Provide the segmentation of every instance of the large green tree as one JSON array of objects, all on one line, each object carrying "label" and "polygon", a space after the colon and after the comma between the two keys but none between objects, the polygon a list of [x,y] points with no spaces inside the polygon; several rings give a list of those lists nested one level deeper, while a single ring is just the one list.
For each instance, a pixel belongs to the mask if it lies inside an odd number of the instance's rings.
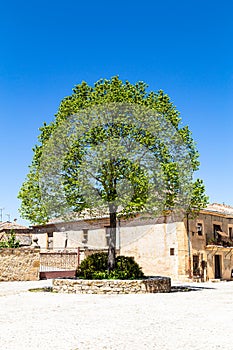
[{"label": "large green tree", "polygon": [[193,203],[199,202],[198,208],[204,206],[206,199],[202,182],[198,180],[194,184],[190,182],[193,171],[197,171],[199,164],[197,150],[188,127],[180,127],[180,120],[179,113],[166,94],[161,91],[148,93],[146,84],[142,82],[132,84],[127,81],[123,83],[117,76],[109,80],[104,79],[99,81],[92,87],[83,82],[75,87],[72,95],[63,99],[53,123],[44,126],[40,129],[39,144],[35,146],[33,159],[28,176],[19,193],[19,197],[22,201],[21,210],[22,216],[34,223],[42,223],[53,217],[60,216],[68,212],[83,213],[88,209],[92,212],[101,207],[102,213],[107,207],[110,217],[109,270],[114,268],[115,251],[116,219],[117,215],[131,215],[143,211],[153,211],[157,213],[183,206],[190,212]]}]

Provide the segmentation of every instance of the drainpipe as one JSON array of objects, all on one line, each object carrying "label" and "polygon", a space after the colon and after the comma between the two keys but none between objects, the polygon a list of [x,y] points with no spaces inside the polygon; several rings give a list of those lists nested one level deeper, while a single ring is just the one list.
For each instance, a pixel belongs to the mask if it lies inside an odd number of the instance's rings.
[{"label": "drainpipe", "polygon": [[187,212],[186,216],[187,222],[187,229],[188,245],[188,272],[190,280],[192,278],[191,267],[191,246],[190,237],[189,222],[189,215]]}]

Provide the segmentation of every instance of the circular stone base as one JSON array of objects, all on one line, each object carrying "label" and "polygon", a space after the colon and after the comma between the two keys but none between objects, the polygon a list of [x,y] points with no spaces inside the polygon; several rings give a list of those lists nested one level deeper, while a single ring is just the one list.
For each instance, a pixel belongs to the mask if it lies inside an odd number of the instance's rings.
[{"label": "circular stone base", "polygon": [[136,294],[151,293],[162,293],[171,291],[171,279],[168,277],[150,277],[145,279],[135,280],[95,280],[73,279],[53,279],[53,291],[56,292],[66,293],[89,294],[128,294],[132,293]]}]

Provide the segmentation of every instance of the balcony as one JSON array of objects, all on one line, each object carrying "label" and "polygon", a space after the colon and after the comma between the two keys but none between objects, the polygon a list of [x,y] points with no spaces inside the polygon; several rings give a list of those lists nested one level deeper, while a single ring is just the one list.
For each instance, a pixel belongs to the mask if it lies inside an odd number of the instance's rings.
[{"label": "balcony", "polygon": [[[222,232],[218,232],[216,238],[206,239],[207,245],[212,245],[226,247],[233,247],[233,239],[229,237],[226,233]],[[213,232],[212,237],[214,237],[214,233]]]}]

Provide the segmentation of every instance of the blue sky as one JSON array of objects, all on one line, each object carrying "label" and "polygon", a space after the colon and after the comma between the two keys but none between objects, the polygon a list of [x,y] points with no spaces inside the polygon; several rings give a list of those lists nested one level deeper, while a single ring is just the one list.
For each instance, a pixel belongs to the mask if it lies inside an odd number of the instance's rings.
[{"label": "blue sky", "polygon": [[122,80],[128,80],[133,83],[139,80],[144,81],[149,85],[148,91],[162,89],[169,95],[181,114],[183,124],[189,125],[200,154],[201,167],[197,175],[204,180],[210,201],[233,205],[233,192],[232,183],[233,163],[232,159],[233,141],[233,25],[232,20],[233,2],[229,0],[222,2],[213,0],[147,1],[92,1],[81,2],[72,0],[68,2],[60,1],[17,1],[1,2],[0,7],[0,116],[0,148],[1,158],[0,187],[0,207],[5,208],[3,212],[3,220],[7,219],[6,214],[10,213],[10,218],[20,218],[17,210],[20,204],[17,198],[18,191],[26,176],[33,155],[32,148],[37,141],[38,129],[45,120],[48,124],[53,119],[62,98],[72,93],[73,86],[84,80],[91,84],[99,79],[119,75]]}]

